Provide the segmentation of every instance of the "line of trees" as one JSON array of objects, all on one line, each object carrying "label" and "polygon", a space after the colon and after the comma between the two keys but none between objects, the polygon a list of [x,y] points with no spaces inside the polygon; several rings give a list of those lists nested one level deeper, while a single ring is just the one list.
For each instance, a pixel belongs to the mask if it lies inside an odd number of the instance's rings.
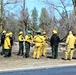
[{"label": "line of trees", "polygon": [[[71,5],[72,1],[70,4],[69,0],[67,3],[66,0],[58,0],[60,1],[60,5],[58,4],[56,4],[50,0],[42,0],[42,1],[46,6],[47,4],[47,8],[42,8],[41,11],[40,16],[38,15],[38,11],[35,6],[34,8],[29,14],[28,9],[27,7],[24,11],[23,6],[24,5],[20,2],[23,2],[23,0],[11,0],[13,1],[8,0],[4,3],[4,7],[3,5],[4,9],[3,17],[4,21],[3,28],[7,30],[7,31],[11,31],[15,34],[13,35],[17,35],[20,30],[23,30],[24,32],[28,30],[29,29],[31,29],[33,32],[33,34],[35,34],[36,30],[41,29],[42,31],[46,31],[47,35],[50,37],[52,33],[52,30],[55,29],[59,32],[59,34],[60,38],[61,38],[65,37],[68,33],[69,30],[71,30],[75,33],[73,34],[76,34],[76,17],[73,10],[68,11],[68,9],[66,8],[74,6],[73,5],[72,3]],[[17,6],[21,8],[16,12],[19,12],[19,14],[11,12],[11,10],[16,11],[14,10]],[[60,15],[60,19],[57,19],[55,15],[56,13],[56,12]],[[9,10],[8,7],[8,6],[12,6],[10,5],[13,4],[12,8],[9,7]],[[7,11],[6,8],[8,9]],[[62,9],[62,13],[61,11]]]}]

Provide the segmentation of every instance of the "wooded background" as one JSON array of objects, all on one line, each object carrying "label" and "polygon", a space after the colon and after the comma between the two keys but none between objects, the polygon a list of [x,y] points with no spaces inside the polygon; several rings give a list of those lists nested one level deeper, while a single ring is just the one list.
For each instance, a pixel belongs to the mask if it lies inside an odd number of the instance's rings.
[{"label": "wooded background", "polygon": [[[28,13],[28,7],[24,6],[26,5],[26,0],[6,0],[6,2],[5,2],[2,0],[0,0],[0,32],[2,32],[2,30],[5,30],[9,32],[10,31],[12,31],[14,36],[15,36],[16,39],[17,37],[17,36],[20,30],[22,30],[24,33],[25,36],[27,34],[27,30],[30,29],[32,30],[32,35],[35,35],[35,33],[39,28],[42,31],[46,31],[48,37],[51,37],[52,33],[52,30],[55,29],[57,30],[59,35],[61,39],[65,37],[66,36],[67,36],[69,30],[72,30],[74,35],[75,33],[76,35],[76,0],[72,0],[72,3],[70,4],[69,0],[59,0],[60,2],[60,4],[56,4],[53,2],[51,1],[53,0],[38,0],[40,1],[46,5],[47,6],[46,8],[42,8],[41,11],[40,15],[39,17],[38,12],[35,6],[34,9],[33,9],[31,14]],[[20,11],[19,14],[11,12],[10,12],[11,10],[15,11],[14,8],[18,7],[16,6],[20,6],[22,8],[18,11]],[[72,12],[72,10],[68,11],[67,7],[72,7],[73,5],[74,9]],[[57,19],[55,15],[56,15],[55,11],[59,14],[60,18],[61,19]],[[61,11],[62,9],[62,13]],[[31,19],[30,17],[31,15]],[[66,2],[67,1],[69,2]],[[13,7],[10,7],[11,6]]]}]

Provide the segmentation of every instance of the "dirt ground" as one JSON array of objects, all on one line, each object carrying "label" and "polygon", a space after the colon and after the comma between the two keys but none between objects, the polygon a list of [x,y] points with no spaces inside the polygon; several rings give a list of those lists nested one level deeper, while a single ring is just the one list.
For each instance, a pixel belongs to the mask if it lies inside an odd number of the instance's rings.
[{"label": "dirt ground", "polygon": [[1,54],[0,57],[0,71],[10,70],[14,69],[12,70],[17,69],[30,69],[34,68],[32,69],[36,68],[47,67],[51,67],[59,65],[73,64],[75,65],[76,61],[76,50],[74,53],[73,61],[72,59],[71,61],[69,60],[66,61],[61,58],[64,58],[64,51],[59,52],[59,56],[58,59],[52,59],[51,56],[52,56],[51,53],[51,49],[49,48],[47,48],[47,56],[45,57],[42,56],[40,59],[33,59],[32,57],[33,53],[33,49],[31,47],[30,53],[30,57],[28,58],[23,58],[23,56],[17,56],[18,49],[18,45],[15,44],[13,47],[12,54],[13,55],[9,58],[4,58]]}]

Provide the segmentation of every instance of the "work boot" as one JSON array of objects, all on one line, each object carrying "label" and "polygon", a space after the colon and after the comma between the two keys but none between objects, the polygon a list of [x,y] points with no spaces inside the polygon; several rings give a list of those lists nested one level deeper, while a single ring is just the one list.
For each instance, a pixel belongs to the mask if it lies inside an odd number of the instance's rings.
[{"label": "work boot", "polygon": [[1,55],[3,55],[3,53],[1,51]]},{"label": "work boot", "polygon": [[16,55],[21,55],[19,53]]}]

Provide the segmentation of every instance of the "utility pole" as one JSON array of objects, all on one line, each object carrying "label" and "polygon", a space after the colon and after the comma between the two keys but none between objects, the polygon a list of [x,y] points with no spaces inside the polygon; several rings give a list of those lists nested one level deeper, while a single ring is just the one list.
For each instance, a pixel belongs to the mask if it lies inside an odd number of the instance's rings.
[{"label": "utility pole", "polygon": [[25,36],[27,33],[27,29],[28,31],[27,26],[28,17],[25,16],[25,11],[26,13],[25,9],[26,11],[25,6],[25,4],[26,0],[23,0],[23,18],[24,28],[24,32]]},{"label": "utility pole", "polygon": [[3,0],[0,0],[0,33],[2,31],[3,19]]},{"label": "utility pole", "polygon": [[2,18],[3,8],[3,0],[0,0],[0,18]]}]

